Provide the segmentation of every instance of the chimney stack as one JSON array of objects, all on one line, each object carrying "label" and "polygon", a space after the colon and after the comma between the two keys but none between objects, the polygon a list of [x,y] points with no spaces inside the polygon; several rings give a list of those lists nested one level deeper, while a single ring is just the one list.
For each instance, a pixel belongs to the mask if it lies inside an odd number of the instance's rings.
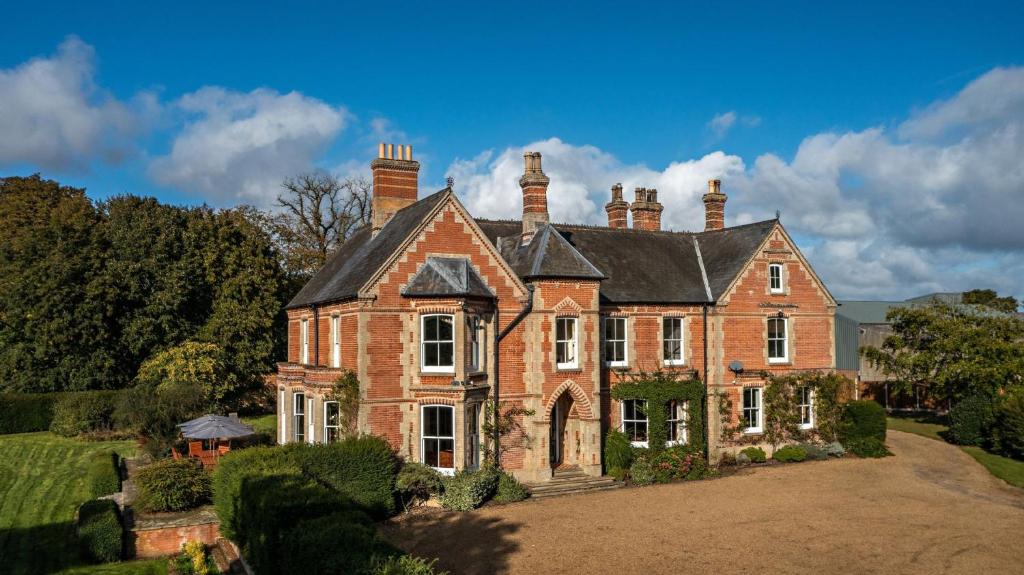
[{"label": "chimney stack", "polygon": [[372,217],[372,231],[374,235],[381,229],[396,212],[416,202],[418,191],[418,177],[419,163],[412,160],[412,147],[408,145],[398,145],[396,158],[396,146],[392,144],[379,143],[378,158],[371,163],[373,176]]},{"label": "chimney stack", "polygon": [[611,188],[612,198],[610,202],[606,204],[605,208],[608,218],[608,226],[612,228],[628,228],[627,216],[629,204],[622,199],[622,183],[617,183]]},{"label": "chimney stack", "polygon": [[635,188],[635,201],[630,207],[633,217],[633,228],[637,230],[656,231],[660,230],[660,223],[663,206],[657,201],[657,189]]},{"label": "chimney stack", "polygon": [[721,180],[717,179],[713,179],[708,182],[709,188],[707,193],[703,195],[703,201],[705,205],[705,216],[706,222],[705,231],[719,230],[724,228],[724,207],[727,200],[727,195],[721,192]]},{"label": "chimney stack", "polygon": [[523,199],[522,231],[524,235],[531,234],[541,225],[549,221],[547,206],[547,190],[550,179],[542,172],[541,161],[541,154],[537,152],[525,152],[524,157],[524,173],[519,182],[522,189]]}]

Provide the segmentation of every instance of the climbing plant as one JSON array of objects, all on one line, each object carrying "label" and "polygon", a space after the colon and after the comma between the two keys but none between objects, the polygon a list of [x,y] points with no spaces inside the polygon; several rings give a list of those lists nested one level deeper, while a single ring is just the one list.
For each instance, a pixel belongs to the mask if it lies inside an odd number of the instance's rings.
[{"label": "climbing plant", "polygon": [[347,436],[352,435],[357,426],[360,397],[358,377],[353,370],[345,369],[334,382],[330,391],[326,396],[325,400],[338,402],[339,410],[339,427],[343,435]]},{"label": "climbing plant", "polygon": [[664,450],[668,434],[667,422],[668,416],[666,407],[670,401],[687,402],[687,429],[689,445],[704,448],[703,404],[705,397],[705,385],[695,377],[685,378],[679,373],[660,370],[649,372],[643,371],[625,376],[627,380],[614,386],[611,391],[611,396],[617,400],[639,399],[647,401],[648,435],[649,449],[655,453]]},{"label": "climbing plant", "polygon": [[764,437],[767,442],[776,445],[802,438],[806,433],[799,428],[800,418],[798,403],[798,390],[803,387],[809,388],[813,394],[813,400],[815,431],[820,438],[826,441],[836,440],[838,422],[841,414],[841,403],[844,393],[853,383],[842,375],[817,371],[811,371],[770,377],[764,392],[764,404],[765,414]]},{"label": "climbing plant", "polygon": [[[519,404],[503,401],[496,403],[490,399],[485,403],[481,430],[485,439],[483,446],[483,461],[500,461],[499,455],[503,455],[513,449],[524,447],[528,449],[530,444],[530,439],[526,429],[522,424],[523,418],[533,416],[536,410],[526,408]],[[495,453],[492,439],[496,430],[499,437],[499,453]]]}]

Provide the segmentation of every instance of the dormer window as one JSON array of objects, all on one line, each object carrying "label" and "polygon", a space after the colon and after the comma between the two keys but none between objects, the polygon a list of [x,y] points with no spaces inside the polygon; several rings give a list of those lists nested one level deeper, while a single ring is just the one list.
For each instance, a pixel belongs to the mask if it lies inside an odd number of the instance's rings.
[{"label": "dormer window", "polygon": [[783,264],[773,263],[768,265],[769,290],[771,294],[780,294],[784,292],[783,285]]}]

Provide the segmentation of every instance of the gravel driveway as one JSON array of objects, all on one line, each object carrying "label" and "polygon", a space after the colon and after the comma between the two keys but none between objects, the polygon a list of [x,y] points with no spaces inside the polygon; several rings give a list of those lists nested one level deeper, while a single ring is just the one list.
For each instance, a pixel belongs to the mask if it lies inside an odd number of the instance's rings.
[{"label": "gravel driveway", "polygon": [[640,573],[727,572],[824,573],[1024,573],[1024,492],[994,478],[972,458],[953,446],[918,436],[890,431],[887,443],[896,456],[878,460],[847,459],[752,469],[722,479],[579,495],[491,507],[464,514],[436,512],[410,514],[384,528],[393,543],[417,555],[439,558],[438,566],[457,574],[528,573]]}]

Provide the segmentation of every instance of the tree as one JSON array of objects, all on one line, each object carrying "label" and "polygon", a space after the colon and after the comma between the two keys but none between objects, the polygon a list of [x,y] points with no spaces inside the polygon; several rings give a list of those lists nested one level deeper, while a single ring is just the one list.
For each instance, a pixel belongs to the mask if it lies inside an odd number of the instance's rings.
[{"label": "tree", "polygon": [[881,348],[865,347],[860,351],[874,366],[895,377],[897,384],[909,389],[914,385],[928,386],[938,395],[956,401],[978,394],[994,397],[1005,391],[1022,386],[1024,375],[1024,322],[1014,316],[980,313],[964,306],[953,306],[937,302],[927,306],[894,308],[886,315],[894,332],[884,340]]},{"label": "tree", "polygon": [[1019,306],[1018,300],[1011,296],[999,297],[996,291],[988,289],[976,289],[968,291],[962,293],[962,303],[983,306],[998,311],[1006,313],[1016,313]]},{"label": "tree", "polygon": [[237,393],[237,378],[228,371],[223,350],[215,344],[189,341],[155,355],[144,363],[139,370],[136,380],[137,385],[161,390],[173,387],[190,386],[205,399],[205,404],[211,409],[223,406],[227,399]]},{"label": "tree", "polygon": [[364,177],[342,179],[323,172],[313,172],[286,179],[282,184],[284,191],[277,197],[277,204],[283,212],[273,220],[277,237],[283,249],[286,269],[292,274],[307,280],[323,266],[328,256],[341,245],[358,229],[371,222],[371,185]]}]

